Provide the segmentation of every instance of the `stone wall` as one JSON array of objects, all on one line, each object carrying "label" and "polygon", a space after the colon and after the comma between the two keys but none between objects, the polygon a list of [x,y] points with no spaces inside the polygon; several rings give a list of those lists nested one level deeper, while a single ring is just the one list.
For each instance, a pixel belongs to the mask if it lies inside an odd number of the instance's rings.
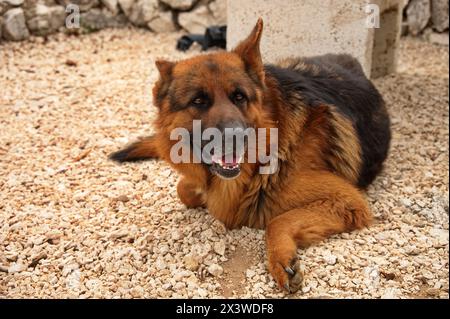
[{"label": "stone wall", "polygon": [[[207,26],[226,24],[226,6],[227,0],[0,0],[0,41],[9,40],[18,41],[27,39],[30,35],[45,36],[59,31],[75,33],[86,33],[109,27],[122,27],[130,25],[146,28],[156,33],[184,30],[190,33],[203,33]],[[449,11],[449,0],[409,0],[404,12],[403,35],[424,36],[434,42],[448,45]],[[79,27],[68,28],[66,23],[67,19],[74,22],[72,18],[74,13],[70,8],[70,3],[79,7]]]},{"label": "stone wall", "polygon": [[86,33],[110,27],[124,27],[131,24],[140,27],[146,28],[156,33],[170,32],[182,29],[190,33],[204,33],[206,27],[213,25],[219,25],[226,24],[226,0],[0,0],[0,41],[4,40],[19,41],[27,39],[30,35],[45,36],[58,31],[76,33]]},{"label": "stone wall", "polygon": [[448,45],[449,15],[449,0],[409,0],[404,12],[403,35],[409,34],[413,36],[423,36],[432,42],[440,44]]}]

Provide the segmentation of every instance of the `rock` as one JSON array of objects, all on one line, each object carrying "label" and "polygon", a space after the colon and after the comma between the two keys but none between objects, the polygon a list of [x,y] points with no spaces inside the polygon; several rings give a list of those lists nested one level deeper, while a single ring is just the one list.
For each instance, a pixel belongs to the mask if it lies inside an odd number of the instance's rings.
[{"label": "rock", "polygon": [[113,232],[109,235],[110,240],[111,239],[119,239],[125,237],[129,235],[129,232],[126,230],[118,230]]},{"label": "rock", "polygon": [[186,288],[186,284],[183,282],[177,282],[173,287],[173,288],[175,291],[179,291],[184,289]]},{"label": "rock", "polygon": [[439,32],[442,32],[449,28],[449,0],[431,0],[431,17],[434,29]]},{"label": "rock", "polygon": [[50,244],[54,244],[58,243],[60,238],[63,236],[63,232],[59,230],[50,230],[45,236],[46,241],[50,243]]},{"label": "rock", "polygon": [[17,7],[22,5],[24,1],[25,0],[0,0],[0,4],[2,4],[3,6],[3,4],[12,6]]},{"label": "rock", "polygon": [[399,290],[396,288],[386,288],[386,289],[382,296],[381,295],[381,299],[397,299],[399,294]]},{"label": "rock", "polygon": [[216,0],[214,1],[209,3],[208,6],[214,18],[214,24],[219,25],[225,25],[227,22],[227,4],[226,0]]},{"label": "rock", "polygon": [[187,31],[190,33],[197,33],[202,34],[205,32],[206,28],[214,24],[214,18],[213,16],[206,6],[200,6],[190,12],[180,13],[178,19],[179,24]]},{"label": "rock", "polygon": [[213,248],[216,253],[222,256],[226,255],[225,254],[226,246],[224,241],[222,239],[221,241],[214,243],[214,244]]},{"label": "rock", "polygon": [[26,12],[27,20],[27,25],[29,29],[32,34],[44,36],[56,32],[60,28],[64,26],[66,14],[64,8],[61,6],[55,6],[49,7],[42,4],[38,4]]},{"label": "rock", "polygon": [[117,15],[119,12],[119,5],[118,0],[100,0],[100,1],[113,15]]},{"label": "rock", "polygon": [[129,197],[125,195],[121,195],[119,196],[114,200],[118,201],[126,203],[126,202],[130,201]]},{"label": "rock", "polygon": [[[153,31],[159,33],[173,32],[176,31],[176,27],[173,20],[173,16],[171,11],[167,11],[165,12],[160,12],[146,25]],[[168,171],[169,175],[170,175],[171,171]]]},{"label": "rock", "polygon": [[223,272],[223,268],[220,266],[216,264],[211,264],[207,269],[209,273],[215,277],[216,277],[220,276]]},{"label": "rock", "polygon": [[134,2],[129,13],[125,12],[128,18],[134,25],[142,27],[147,25],[150,21],[158,16],[158,0],[138,0]]},{"label": "rock", "polygon": [[407,19],[409,27],[409,30],[412,35],[417,35],[423,31],[427,25],[430,19],[431,15],[431,7],[430,0],[411,0],[408,6],[406,11],[407,15]]},{"label": "rock", "polygon": [[156,268],[159,270],[163,270],[167,268],[167,265],[162,258],[158,258],[156,262],[155,263]]},{"label": "rock", "polygon": [[199,267],[199,258],[196,257],[192,255],[189,254],[184,257],[184,262],[186,269],[193,271],[196,271]]},{"label": "rock", "polygon": [[30,262],[29,267],[36,267],[40,260],[47,258],[47,254],[43,251],[33,256],[32,259],[31,264]]},{"label": "rock", "polygon": [[26,25],[25,20],[24,11],[20,8],[15,8],[7,11],[3,18],[4,20],[2,26],[2,32],[3,36],[6,40],[19,41],[29,38],[29,32]]},{"label": "rock", "polygon": [[191,9],[198,1],[199,0],[161,0],[161,2],[166,4],[169,6],[173,9],[184,11]]},{"label": "rock", "polygon": [[8,267],[4,266],[0,264],[0,272],[8,273]]},{"label": "rock", "polygon": [[[22,0],[0,0],[0,17],[4,13],[10,9],[11,9],[14,7],[22,6],[24,1]],[[26,2],[25,5],[27,4]]]},{"label": "rock", "polygon": [[171,236],[172,240],[176,241],[181,239],[182,238],[182,234],[179,230],[175,230],[173,231]]},{"label": "rock", "polygon": [[85,12],[89,10],[94,7],[98,6],[99,4],[99,0],[57,0],[57,2],[65,7],[70,4],[73,4],[78,6],[80,10],[80,12]]},{"label": "rock", "polygon": [[137,0],[118,0],[119,5],[122,10],[127,17],[131,14],[131,10],[133,5],[136,1]]},{"label": "rock", "polygon": [[21,272],[25,270],[26,270],[26,268],[24,264],[20,263],[13,263],[8,269],[8,273],[13,274],[11,273],[16,273]]},{"label": "rock", "polygon": [[449,46],[449,33],[447,32],[443,33],[439,33],[433,32],[429,34],[428,40],[432,43],[445,46]]},{"label": "rock", "polygon": [[326,254],[324,257],[325,262],[330,265],[335,265],[337,261],[337,257],[331,254]]},{"label": "rock", "polygon": [[246,272],[246,277],[249,279],[253,278],[256,274],[256,272],[250,269],[249,268]]},{"label": "rock", "polygon": [[[127,20],[124,14],[120,14],[116,15],[112,14],[109,10],[105,9],[102,10],[98,9],[92,9],[87,12],[80,14],[80,23],[83,28],[89,32],[103,29],[108,28],[119,28],[127,26]],[[118,189],[123,189],[120,183],[115,186],[118,186]],[[126,184],[131,184],[133,183],[127,182],[123,182]]]}]

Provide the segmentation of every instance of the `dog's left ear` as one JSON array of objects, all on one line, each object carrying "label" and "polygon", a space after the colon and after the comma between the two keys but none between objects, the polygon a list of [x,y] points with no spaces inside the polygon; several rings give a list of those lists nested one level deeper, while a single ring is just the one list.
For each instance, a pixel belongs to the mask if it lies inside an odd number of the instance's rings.
[{"label": "dog's left ear", "polygon": [[156,66],[160,74],[162,80],[165,81],[170,79],[171,77],[172,72],[173,68],[175,65],[175,63],[168,61],[160,59],[158,59],[155,63]]},{"label": "dog's left ear", "polygon": [[264,84],[265,73],[260,50],[260,42],[262,34],[263,28],[263,20],[259,18],[256,25],[250,35],[236,47],[233,51],[240,56],[246,65],[247,69],[251,71],[251,75],[255,75],[260,82]]}]

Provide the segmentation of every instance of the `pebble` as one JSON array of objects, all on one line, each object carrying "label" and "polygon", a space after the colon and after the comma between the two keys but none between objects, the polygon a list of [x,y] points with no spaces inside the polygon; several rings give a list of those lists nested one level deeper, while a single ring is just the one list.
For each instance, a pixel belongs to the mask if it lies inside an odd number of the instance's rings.
[{"label": "pebble", "polygon": [[221,241],[214,243],[214,244],[213,248],[216,253],[222,256],[226,255],[225,254],[225,252],[226,246],[225,241],[221,240]]},{"label": "pebble", "polygon": [[220,266],[216,264],[211,264],[207,269],[209,273],[215,277],[221,276],[223,272],[223,268]]},{"label": "pebble", "polygon": [[20,263],[13,263],[8,269],[8,273],[12,274],[24,271],[25,269],[26,271],[26,266],[24,264]]},{"label": "pebble", "polygon": [[190,255],[186,255],[184,258],[184,262],[185,266],[188,270],[195,271],[199,268],[199,260],[197,257]]},{"label": "pebble", "polygon": [[[265,231],[247,228],[228,230],[203,209],[186,209],[177,196],[176,187],[179,177],[166,162],[157,161],[120,165],[107,160],[108,154],[137,138],[154,132],[153,120],[157,110],[149,106],[151,87],[158,75],[152,60],[157,56],[178,60],[198,53],[199,49],[194,48],[183,54],[172,47],[181,34],[156,35],[149,37],[147,31],[129,28],[122,30],[110,29],[78,37],[52,35],[44,42],[2,43],[0,77],[4,107],[0,108],[0,123],[2,135],[0,175],[6,177],[2,189],[0,237],[0,294],[16,298],[216,298],[226,294],[224,287],[229,289],[232,298],[285,298],[267,270]],[[393,139],[389,157],[382,173],[367,190],[367,197],[375,217],[375,223],[365,230],[342,234],[297,252],[305,274],[305,286],[292,298],[409,298],[420,293],[433,298],[448,297],[448,55],[448,49],[410,38],[404,38],[399,53],[399,73],[373,80],[387,102],[392,118]],[[71,160],[83,152],[79,148],[86,140],[91,154],[78,163]],[[26,267],[42,252],[48,255],[34,267]],[[67,58],[78,62],[77,68],[64,67]],[[396,278],[389,280],[389,273],[395,273]],[[23,71],[38,69],[34,74]]]}]

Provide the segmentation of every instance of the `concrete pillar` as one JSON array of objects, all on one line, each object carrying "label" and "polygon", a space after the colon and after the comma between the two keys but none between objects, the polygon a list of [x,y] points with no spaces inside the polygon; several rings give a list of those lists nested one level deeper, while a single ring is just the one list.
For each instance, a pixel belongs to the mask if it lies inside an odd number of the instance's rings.
[{"label": "concrete pillar", "polygon": [[[400,36],[402,11],[406,0],[257,0],[228,0],[228,32],[227,37],[228,49],[235,47],[237,43],[247,36],[260,16],[264,19],[265,27],[261,44],[262,54],[266,62],[272,63],[282,58],[319,55],[329,53],[347,53],[352,55],[360,61],[367,76],[377,77],[395,71],[397,57],[396,53]],[[376,28],[378,17],[380,28]],[[377,17],[377,7],[380,11]]]}]

